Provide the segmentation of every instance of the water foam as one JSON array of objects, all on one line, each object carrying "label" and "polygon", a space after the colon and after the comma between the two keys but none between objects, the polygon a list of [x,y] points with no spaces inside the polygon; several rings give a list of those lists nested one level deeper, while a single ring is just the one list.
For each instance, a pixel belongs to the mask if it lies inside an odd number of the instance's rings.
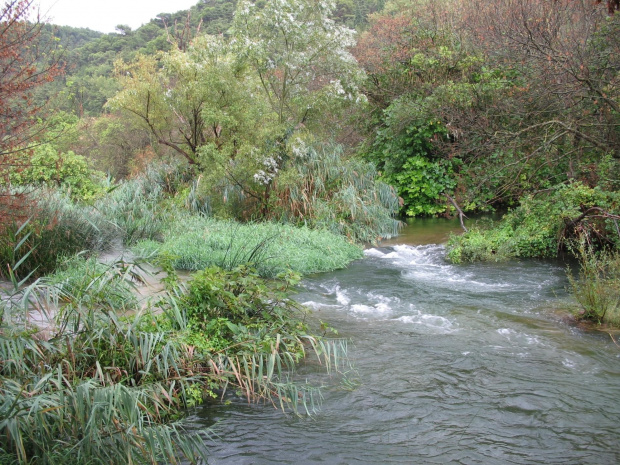
[{"label": "water foam", "polygon": [[389,313],[391,310],[390,306],[384,303],[379,303],[373,306],[362,304],[355,304],[350,307],[350,309],[353,313],[372,314],[382,314]]},{"label": "water foam", "polygon": [[416,314],[402,316],[398,318],[394,319],[394,321],[398,321],[407,324],[412,324],[419,325],[446,333],[451,332],[456,328],[453,322],[446,318],[438,315],[427,314],[423,313],[418,310]]}]

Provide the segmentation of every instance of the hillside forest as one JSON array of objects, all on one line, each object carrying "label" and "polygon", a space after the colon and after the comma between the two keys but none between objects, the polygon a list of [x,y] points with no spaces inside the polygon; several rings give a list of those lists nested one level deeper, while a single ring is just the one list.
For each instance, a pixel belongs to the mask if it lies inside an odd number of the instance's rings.
[{"label": "hillside forest", "polygon": [[[326,323],[313,321],[288,295],[302,275],[341,268],[362,255],[362,247],[396,235],[404,219],[428,216],[460,217],[464,234],[450,238],[446,256],[454,263],[515,258],[573,257],[580,268],[570,285],[584,318],[596,324],[619,325],[620,256],[619,200],[620,112],[620,5],[617,1],[469,0],[201,0],[188,10],[162,14],[136,30],[120,23],[113,34],[49,24],[38,17],[34,0],[5,0],[0,10],[0,271],[3,292],[0,313],[0,463],[64,463],[70,453],[75,463],[117,463],[121,456],[133,463],[199,461],[203,454],[198,436],[186,433],[181,419],[186,408],[218,397],[228,388],[297,412],[314,410],[319,394],[286,381],[297,362],[310,354],[338,372],[347,346]],[[135,297],[148,269],[156,271],[163,295],[144,304]],[[97,257],[115,250],[129,251],[133,260],[100,261]],[[50,325],[44,331],[30,320],[33,309],[46,314]],[[463,222],[479,215],[502,219]]]}]

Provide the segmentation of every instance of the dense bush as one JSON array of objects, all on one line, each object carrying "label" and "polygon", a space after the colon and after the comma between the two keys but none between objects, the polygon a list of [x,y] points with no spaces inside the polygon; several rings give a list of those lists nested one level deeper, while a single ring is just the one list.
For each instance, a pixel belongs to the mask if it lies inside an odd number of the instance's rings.
[{"label": "dense bush", "polygon": [[13,186],[20,186],[29,185],[64,188],[74,200],[92,200],[103,193],[103,184],[104,174],[90,169],[86,158],[71,151],[61,153],[50,144],[43,144],[33,149],[33,153],[29,159],[29,163],[23,169],[10,172],[10,181]]},{"label": "dense bush", "polygon": [[278,338],[280,348],[291,354],[296,354],[295,359],[303,354],[302,336],[307,332],[306,326],[301,323],[303,314],[299,305],[287,297],[288,287],[299,282],[299,276],[293,274],[281,275],[277,281],[269,282],[260,278],[254,270],[243,265],[228,271],[213,267],[195,273],[188,285],[188,292],[180,299],[179,307],[186,312],[189,322],[186,340],[201,350],[209,352],[218,352],[236,345],[242,345],[246,349],[272,351]]},{"label": "dense bush", "polygon": [[500,260],[516,257],[555,257],[565,246],[567,240],[586,233],[601,245],[616,243],[619,239],[616,228],[618,205],[617,193],[603,191],[597,188],[590,188],[578,182],[559,186],[550,191],[522,199],[520,205],[505,215],[500,222],[492,224],[486,228],[474,227],[461,236],[453,236],[448,243],[448,258],[454,262],[486,260]]}]

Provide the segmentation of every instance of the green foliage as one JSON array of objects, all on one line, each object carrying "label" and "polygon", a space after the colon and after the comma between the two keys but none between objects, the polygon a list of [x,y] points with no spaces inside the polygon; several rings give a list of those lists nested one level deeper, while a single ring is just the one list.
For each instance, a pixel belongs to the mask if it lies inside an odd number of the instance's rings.
[{"label": "green foliage", "polygon": [[97,202],[95,206],[120,232],[122,242],[127,245],[131,245],[142,239],[155,239],[160,238],[165,224],[169,221],[172,214],[163,207],[163,201],[166,195],[174,194],[186,180],[185,165],[179,164],[170,165],[164,164],[153,164],[143,173],[139,176],[116,186],[111,193]]},{"label": "green foliage", "polygon": [[417,19],[402,12],[373,18],[373,28],[363,36],[356,50],[356,54],[369,73],[366,89],[375,107],[374,118],[366,123],[372,132],[363,152],[365,157],[376,164],[384,180],[394,186],[404,202],[402,212],[408,216],[433,215],[447,211],[443,193],[453,194],[457,185],[458,173],[462,161],[452,156],[450,144],[455,132],[449,123],[451,116],[442,114],[441,110],[448,105],[471,108],[476,98],[488,92],[488,79],[481,68],[482,61],[478,55],[468,53],[451,30],[435,23],[425,23],[423,18]]},{"label": "green foliage", "polygon": [[331,2],[319,2],[308,0],[275,0],[266,2],[262,8],[252,2],[244,0],[238,3],[231,31],[239,55],[245,58],[262,83],[262,90],[278,118],[278,122],[292,128],[300,124],[311,125],[336,105],[360,102],[365,99],[359,92],[358,86],[363,76],[355,60],[348,50],[354,43],[354,31],[333,21],[331,17],[335,4]]},{"label": "green foliage", "polygon": [[291,273],[280,275],[276,282],[268,282],[258,276],[254,270],[245,266],[240,266],[228,271],[214,267],[195,273],[190,281],[187,294],[180,299],[180,307],[187,315],[189,320],[187,341],[205,351],[219,352],[240,344],[244,346],[246,351],[251,345],[257,351],[271,352],[277,340],[279,348],[299,356],[303,354],[300,337],[306,333],[307,329],[300,321],[301,308],[286,296],[289,286],[296,284],[299,280],[299,276]]},{"label": "green foliage", "polygon": [[231,221],[224,221],[196,216],[178,217],[165,233],[163,244],[150,241],[144,241],[137,244],[133,251],[142,256],[151,257],[163,254],[171,258],[175,268],[196,271],[215,265],[225,269],[233,269],[239,265],[250,264],[256,268],[260,276],[274,277],[288,269],[304,274],[326,271],[344,267],[351,261],[362,257],[361,248],[348,242],[345,238],[323,230],[315,230],[305,227],[296,227],[272,223],[254,223],[242,224]]},{"label": "green foliage", "polygon": [[487,229],[473,228],[461,236],[453,236],[448,243],[448,258],[454,262],[486,260],[500,260],[516,257],[555,257],[567,240],[586,232],[602,242],[618,240],[614,222],[610,220],[606,222],[605,217],[613,218],[618,206],[617,194],[585,186],[579,182],[559,186],[544,195],[529,196],[521,200],[520,205],[505,215],[501,221]]},{"label": "green foliage", "polygon": [[135,309],[137,305],[137,300],[133,292],[133,287],[130,283],[132,277],[138,276],[133,264],[127,264],[121,261],[108,264],[101,263],[94,257],[86,259],[81,256],[73,256],[60,263],[54,273],[47,277],[47,281],[58,289],[63,296],[67,296],[62,300],[69,300],[76,305],[99,306],[105,305],[117,309]]},{"label": "green foliage", "polygon": [[[189,293],[170,293],[160,301],[158,316],[147,311],[122,319],[117,313],[127,308],[120,298],[105,297],[105,290],[113,292],[130,275],[116,266],[105,267],[75,258],[67,269],[52,277],[54,284],[38,280],[25,287],[16,287],[0,300],[0,455],[3,462],[35,465],[53,463],[91,464],[95,462],[112,464],[193,463],[206,459],[203,441],[196,432],[186,432],[179,421],[185,409],[215,396],[213,389],[238,388],[251,400],[264,399],[294,411],[312,413],[320,405],[320,393],[312,386],[290,383],[296,361],[311,351],[327,369],[340,369],[346,354],[346,341],[321,339],[308,335],[297,306],[286,297],[286,290],[300,279],[294,274],[283,275],[278,282],[267,282],[246,266],[227,271],[212,268],[198,274],[189,284]],[[43,330],[30,324],[34,312],[40,312],[42,321],[54,320]],[[84,280],[77,276],[81,269],[89,275]]]},{"label": "green foliage", "polygon": [[432,142],[439,138],[445,138],[448,132],[445,126],[436,120],[421,121],[413,119],[404,123],[402,113],[411,111],[410,105],[417,106],[415,102],[398,101],[385,111],[385,128],[378,130],[371,150],[365,157],[375,162],[384,179],[395,187],[404,201],[403,211],[408,216],[431,215],[445,211],[446,207],[438,203],[444,192],[451,192],[455,186],[453,176],[452,161],[438,158]]},{"label": "green foliage", "polygon": [[[80,298],[82,305],[64,305],[56,314],[56,321],[45,331],[30,327],[27,322],[31,319],[18,316],[51,303],[74,299],[67,293],[38,281],[23,289],[14,291],[1,305],[5,317],[0,328],[0,449],[19,464],[71,463],[76,465],[97,462],[114,464],[127,463],[151,464],[163,461],[177,465],[186,459],[195,464],[204,454],[199,438],[173,421],[185,403],[185,389],[195,382],[183,365],[184,357],[177,344],[165,340],[165,335],[152,326],[149,332],[141,331],[141,317],[127,323],[115,316],[113,306],[95,311],[93,307],[98,298]],[[80,291],[89,292],[97,285],[82,283]]]},{"label": "green foliage", "polygon": [[596,252],[583,235],[575,246],[573,251],[579,260],[579,271],[576,277],[569,268],[567,274],[570,285],[570,289],[583,310],[581,317],[599,324],[608,324],[616,327],[620,326],[620,255],[616,252],[603,251]]},{"label": "green foliage", "polygon": [[9,178],[12,185],[17,186],[31,185],[63,188],[68,191],[72,198],[79,200],[89,201],[101,195],[103,191],[101,182],[104,177],[103,173],[91,170],[85,157],[75,154],[72,150],[61,154],[50,144],[43,144],[34,148],[28,164],[24,169],[10,173]]}]

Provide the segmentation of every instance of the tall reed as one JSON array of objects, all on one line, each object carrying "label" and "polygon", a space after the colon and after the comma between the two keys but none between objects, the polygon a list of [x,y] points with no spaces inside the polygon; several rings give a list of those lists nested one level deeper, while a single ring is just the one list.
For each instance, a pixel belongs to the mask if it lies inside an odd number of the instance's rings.
[{"label": "tall reed", "polygon": [[40,276],[54,270],[60,257],[69,256],[82,251],[97,253],[107,250],[114,242],[116,234],[115,230],[98,211],[89,206],[74,203],[64,193],[54,190],[38,190],[28,194],[32,198],[29,217],[20,223],[7,223],[0,233],[0,276],[6,277],[10,269],[20,262],[19,273],[21,277],[29,275]]},{"label": "tall reed", "polygon": [[[0,459],[7,463],[30,464],[110,464],[195,463],[206,458],[201,436],[186,431],[181,420],[185,409],[231,387],[243,393],[249,401],[264,400],[297,413],[313,413],[321,404],[320,391],[315,387],[293,382],[295,364],[309,352],[325,367],[336,371],[346,357],[346,341],[321,339],[308,334],[295,306],[286,296],[287,288],[295,282],[294,277],[275,283],[264,281],[247,268],[229,272],[217,270],[197,276],[185,292],[182,286],[170,285],[170,292],[157,304],[159,313],[147,311],[124,317],[122,300],[102,297],[101,291],[130,277],[123,264],[96,267],[90,260],[75,259],[69,263],[74,268],[58,272],[48,279],[39,279],[26,286],[17,283],[0,301]],[[212,314],[215,302],[222,302],[220,316]],[[214,348],[213,340],[220,336],[224,343]],[[87,279],[79,279],[77,274],[85,268]],[[39,325],[49,319],[45,329]]]},{"label": "tall reed", "polygon": [[318,228],[323,228],[348,237],[359,242],[373,243],[380,239],[397,235],[401,223],[394,218],[399,209],[399,200],[394,188],[378,180],[378,174],[372,164],[356,158],[346,158],[340,146],[328,146],[317,148],[303,145],[296,150],[297,156],[292,160],[288,175],[289,181],[281,183],[277,194],[279,199],[276,210],[284,219]]},{"label": "tall reed", "polygon": [[572,248],[578,259],[579,269],[576,277],[570,269],[566,271],[571,291],[583,310],[581,317],[602,324],[609,324],[620,328],[620,253],[603,250],[596,252],[584,237]]}]

